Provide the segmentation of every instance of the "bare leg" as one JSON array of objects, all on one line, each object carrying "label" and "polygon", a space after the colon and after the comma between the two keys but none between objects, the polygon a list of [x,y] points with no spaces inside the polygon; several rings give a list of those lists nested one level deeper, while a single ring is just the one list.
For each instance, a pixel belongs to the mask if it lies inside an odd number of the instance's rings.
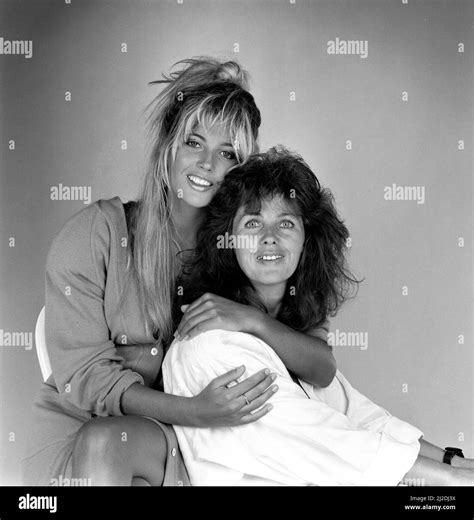
[{"label": "bare leg", "polygon": [[402,482],[409,485],[415,484],[419,486],[474,486],[474,470],[458,468],[436,461],[430,458],[419,455],[413,466],[405,476]]},{"label": "bare leg", "polygon": [[95,418],[84,425],[78,432],[72,456],[72,477],[77,478],[90,478],[92,485],[114,485],[118,486],[145,485],[160,486],[163,481],[167,450],[166,438],[158,425],[147,419],[137,416],[122,416],[118,417]]},{"label": "bare leg", "polygon": [[132,479],[132,483],[131,485],[135,487],[145,487],[145,486],[149,487],[150,485],[148,481],[139,477],[135,477]]}]

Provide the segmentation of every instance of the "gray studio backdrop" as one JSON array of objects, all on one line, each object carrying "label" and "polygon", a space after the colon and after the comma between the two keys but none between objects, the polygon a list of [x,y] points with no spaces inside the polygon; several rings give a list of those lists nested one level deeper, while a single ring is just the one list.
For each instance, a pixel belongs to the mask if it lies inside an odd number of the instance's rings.
[{"label": "gray studio backdrop", "polygon": [[[19,461],[31,419],[30,404],[42,381],[34,344],[28,341],[44,301],[44,263],[52,239],[70,216],[85,207],[89,188],[92,201],[117,195],[126,200],[136,197],[146,158],[143,109],[159,90],[146,85],[180,59],[203,54],[238,60],[251,73],[251,89],[263,114],[261,149],[281,143],[302,154],[325,186],[333,190],[339,210],[351,232],[351,265],[355,275],[365,278],[357,297],[346,305],[330,325],[338,365],[354,386],[399,417],[420,427],[431,442],[462,447],[473,458],[472,228],[472,3],[464,1],[367,0],[363,1],[255,0],[192,0],[146,1],[102,0],[0,1],[0,172],[0,231],[1,483],[19,484]],[[54,200],[54,192],[65,187],[84,187],[83,200]],[[7,345],[14,333],[23,333],[23,344]]]}]

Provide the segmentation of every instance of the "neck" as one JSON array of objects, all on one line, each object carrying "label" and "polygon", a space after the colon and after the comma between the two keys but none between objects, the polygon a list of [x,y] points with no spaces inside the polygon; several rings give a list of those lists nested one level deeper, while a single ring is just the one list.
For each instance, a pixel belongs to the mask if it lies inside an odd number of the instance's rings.
[{"label": "neck", "polygon": [[282,284],[274,285],[262,285],[253,283],[253,284],[258,296],[267,309],[270,316],[276,318],[280,309],[286,287],[286,283]]},{"label": "neck", "polygon": [[202,216],[203,212],[201,208],[195,208],[187,204],[181,199],[174,198],[171,211],[172,220],[179,238],[181,249],[195,248],[196,237],[197,231],[202,221]]}]

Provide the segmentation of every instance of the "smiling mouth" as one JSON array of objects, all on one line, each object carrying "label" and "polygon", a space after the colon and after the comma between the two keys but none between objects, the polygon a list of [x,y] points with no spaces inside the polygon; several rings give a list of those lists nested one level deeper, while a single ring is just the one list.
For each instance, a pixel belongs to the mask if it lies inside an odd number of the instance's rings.
[{"label": "smiling mouth", "polygon": [[257,261],[267,263],[275,262],[279,260],[283,259],[283,255],[274,254],[272,255],[258,255],[257,257]]},{"label": "smiling mouth", "polygon": [[194,175],[190,174],[192,175],[187,175],[187,178],[191,186],[198,191],[204,191],[212,187],[213,183],[204,178],[200,177],[201,176]]}]

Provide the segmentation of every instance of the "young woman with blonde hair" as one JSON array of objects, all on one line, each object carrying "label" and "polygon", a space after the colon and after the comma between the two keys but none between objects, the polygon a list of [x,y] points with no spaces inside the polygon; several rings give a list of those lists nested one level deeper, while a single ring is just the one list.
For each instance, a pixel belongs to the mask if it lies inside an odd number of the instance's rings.
[{"label": "young woman with blonde hair", "polygon": [[[34,404],[33,423],[26,456],[22,461],[23,480],[26,485],[52,485],[73,480],[88,485],[188,485],[189,481],[171,424],[204,427],[247,424],[263,417],[271,408],[265,404],[273,392],[274,375],[263,369],[235,385],[230,384],[241,377],[245,368],[239,367],[215,378],[204,391],[191,399],[162,392],[161,367],[164,348],[171,342],[173,330],[172,307],[176,283],[188,250],[195,246],[196,232],[208,204],[227,172],[256,152],[260,113],[247,87],[247,75],[236,62],[223,63],[209,57],[181,61],[171,74],[158,82],[167,85],[151,105],[150,132],[151,143],[150,162],[139,201],[123,204],[119,198],[97,201],[72,217],[54,239],[48,255],[46,269],[46,340],[53,373],[42,386]],[[220,327],[256,334],[277,350],[289,342],[293,344],[292,354],[308,361],[307,366],[317,367],[312,373],[296,374],[323,386],[330,384],[336,369],[331,350],[316,331],[304,334],[268,321],[257,323],[252,308],[239,305],[229,300],[220,314]],[[244,394],[253,398],[249,406],[242,398]]]}]

